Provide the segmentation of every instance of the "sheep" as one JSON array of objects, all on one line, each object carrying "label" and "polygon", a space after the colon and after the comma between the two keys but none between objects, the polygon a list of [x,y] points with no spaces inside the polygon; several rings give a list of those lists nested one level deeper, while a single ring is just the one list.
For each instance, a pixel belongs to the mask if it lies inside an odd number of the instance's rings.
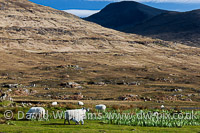
[{"label": "sheep", "polygon": [[77,125],[81,124],[79,122],[81,121],[82,126],[84,124],[84,120],[82,120],[86,118],[86,112],[90,111],[88,110],[90,109],[81,108],[83,109],[68,110],[66,110],[65,114],[65,118],[64,123],[65,125],[67,120],[69,125],[70,125],[70,120],[72,120],[77,123],[75,124]]},{"label": "sheep", "polygon": [[36,118],[34,119],[39,118],[40,119],[45,117],[45,109],[42,107],[32,107],[26,114],[26,119],[33,119]]},{"label": "sheep", "polygon": [[0,99],[5,100],[7,100],[5,99],[9,96],[5,93],[3,93],[0,97]]},{"label": "sheep", "polygon": [[52,102],[53,107],[54,106],[58,105],[58,103],[56,102]]},{"label": "sheep", "polygon": [[78,105],[83,106],[85,104],[83,102],[79,101],[78,100]]},{"label": "sheep", "polygon": [[106,109],[106,105],[100,104],[98,105],[96,105],[96,109],[99,110],[105,111]]}]

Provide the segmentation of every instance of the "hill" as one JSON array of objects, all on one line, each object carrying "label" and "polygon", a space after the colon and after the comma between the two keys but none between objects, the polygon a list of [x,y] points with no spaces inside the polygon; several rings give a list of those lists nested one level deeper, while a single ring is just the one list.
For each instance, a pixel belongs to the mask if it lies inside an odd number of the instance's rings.
[{"label": "hill", "polygon": [[88,21],[94,22],[101,25],[105,27],[112,28],[118,30],[122,30],[127,27],[130,26],[134,26],[151,18],[160,14],[167,12],[168,11],[158,9],[138,3],[139,2],[129,1],[124,1],[120,2],[112,3],[108,5],[103,9],[99,12],[84,19]]},{"label": "hill", "polygon": [[199,47],[200,45],[199,40],[200,42],[200,10],[193,10],[195,11],[183,12],[172,12],[159,15],[149,20],[144,23],[139,24],[136,26],[128,29],[124,29],[125,32],[135,33],[147,36],[149,36],[162,39],[165,40],[183,43],[188,45],[193,46]]},{"label": "hill", "polygon": [[199,47],[200,45],[199,41],[200,37],[200,10],[197,10],[185,12],[174,12],[166,11],[147,6],[136,2],[130,1],[121,2],[113,3],[107,6],[98,13],[84,19],[98,24],[99,24],[105,27],[111,28],[117,30],[128,33],[133,33],[160,39],[167,41],[171,41],[185,44],[191,46]]},{"label": "hill", "polygon": [[[26,0],[0,0],[0,4],[5,6],[0,11],[0,63],[0,80],[1,92],[5,92],[11,88],[11,94],[15,99],[38,100],[58,100],[75,99],[79,98],[87,100],[91,100],[108,99],[117,100],[125,95],[134,94],[138,95],[137,101],[143,101],[145,97],[149,97],[155,100],[164,99],[169,100],[168,96],[176,97],[174,89],[182,89],[181,94],[186,97],[177,97],[180,101],[199,101],[198,93],[199,89],[200,68],[199,67],[200,57],[200,49],[164,41],[158,39],[154,39],[133,34],[128,34],[105,28],[99,25],[85,21],[73,15],[47,7],[35,4]],[[82,93],[83,97],[76,97],[73,95]],[[187,95],[193,93],[193,98]]]}]

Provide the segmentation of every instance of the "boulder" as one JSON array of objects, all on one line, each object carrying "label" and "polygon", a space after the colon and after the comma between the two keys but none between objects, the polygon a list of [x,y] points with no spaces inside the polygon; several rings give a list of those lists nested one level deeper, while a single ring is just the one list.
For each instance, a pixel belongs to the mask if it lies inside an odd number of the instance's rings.
[{"label": "boulder", "polygon": [[83,88],[81,85],[75,82],[69,82],[65,83],[63,83],[59,84],[63,87],[70,88],[79,88],[77,89]]}]

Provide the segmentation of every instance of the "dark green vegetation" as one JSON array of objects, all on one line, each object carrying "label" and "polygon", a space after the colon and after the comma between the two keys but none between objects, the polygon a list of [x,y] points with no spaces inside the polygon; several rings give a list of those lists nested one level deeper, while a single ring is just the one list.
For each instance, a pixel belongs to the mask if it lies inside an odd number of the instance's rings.
[{"label": "dark green vegetation", "polygon": [[[133,126],[152,127],[174,127],[193,126],[199,126],[200,124],[200,118],[198,113],[195,117],[197,118],[192,118],[192,112],[191,111],[183,112],[174,111],[170,111],[162,110],[163,111],[157,110],[152,111],[148,110],[138,110],[140,111],[136,112],[137,115],[132,114],[132,116],[129,114],[124,114],[124,116],[122,112],[120,116],[120,114],[116,114],[111,117],[113,119],[107,119],[107,118],[103,116],[103,122],[108,124],[125,125]],[[109,114],[109,113],[104,116],[108,116],[112,114],[113,113]],[[193,112],[195,115],[196,113],[197,112]]]}]

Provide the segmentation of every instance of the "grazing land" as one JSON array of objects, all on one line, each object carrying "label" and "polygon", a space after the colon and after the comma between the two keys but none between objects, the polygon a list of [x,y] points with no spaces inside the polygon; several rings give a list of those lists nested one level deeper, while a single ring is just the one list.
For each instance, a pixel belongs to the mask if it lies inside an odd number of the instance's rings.
[{"label": "grazing land", "polygon": [[[6,110],[12,110],[16,116],[18,111],[24,111],[25,113],[32,107],[43,107],[46,109],[55,110],[77,109],[82,107],[77,105],[78,101],[84,102],[84,107],[90,108],[91,112],[95,112],[94,107],[98,104],[105,104],[110,109],[122,111],[133,109],[147,110],[156,109],[160,109],[164,106],[166,110],[174,109],[178,111],[184,110],[198,110],[200,106],[200,48],[196,48],[176,43],[159,40],[133,34],[128,34],[105,28],[93,23],[88,22],[70,14],[47,7],[35,4],[26,0],[0,0],[0,4],[5,5],[0,10],[0,111],[0,132],[130,132],[134,131],[139,132],[199,132],[199,126],[185,126],[173,128],[153,127],[145,127],[109,124],[99,120],[86,120],[85,125],[63,125],[64,120],[33,121],[19,120],[15,117],[10,120],[6,120],[4,114]],[[51,102],[58,102],[58,106],[53,106]]]},{"label": "grazing land", "polygon": [[65,125],[63,124],[63,120],[51,120],[47,122],[41,121],[43,122],[21,121],[13,122],[14,125],[0,125],[1,131],[2,132],[20,132],[25,133],[36,132],[40,133],[41,132],[58,133],[67,132],[82,132],[86,133],[99,132],[105,132],[110,133],[117,132],[115,133],[124,132],[137,132],[141,133],[158,132],[176,132],[189,133],[187,132],[193,133],[197,133],[199,130],[199,126],[188,126],[180,128],[168,128],[152,127],[126,126],[115,125],[109,124],[102,124],[101,122],[97,121],[89,121],[85,122],[85,125]]},{"label": "grazing land", "polygon": [[[89,119],[85,120],[85,125],[75,125],[75,122],[71,122],[71,125],[64,125],[64,119],[60,119],[60,118],[55,115],[51,115],[53,114],[50,112],[64,111],[68,109],[78,108],[78,105],[69,104],[64,106],[67,108],[60,107],[62,106],[62,105],[45,107],[45,109],[49,111],[49,119],[47,120],[41,119],[43,120],[27,120],[23,119],[21,120],[22,114],[21,116],[21,112],[18,118],[18,112],[21,111],[26,113],[29,110],[30,106],[23,107],[17,108],[7,108],[12,111],[13,111],[14,115],[14,117],[10,120],[6,120],[1,119],[0,130],[2,132],[20,132],[24,133],[29,132],[53,132],[51,133],[58,132],[134,132],[186,132],[193,132],[195,133],[199,131],[199,126],[187,126],[176,125],[175,127],[171,127],[168,125],[169,127],[165,127],[164,120],[162,123],[159,121],[158,125],[140,125],[141,123],[140,122],[144,123],[148,122],[142,118],[139,122],[135,122],[141,126],[134,125],[136,126],[129,125],[128,123],[132,123],[132,124],[136,123],[131,121],[133,120],[125,120],[125,121],[129,122],[125,124],[123,119],[121,120],[117,120],[118,122],[116,123],[116,119],[114,118],[109,119],[109,117],[106,117],[106,113],[117,113],[117,112],[121,114],[131,112],[134,114],[134,112],[141,112],[141,110],[145,112],[150,112],[148,111],[157,112],[180,112],[183,114],[187,113],[185,112],[190,112],[192,111],[176,110],[168,110],[164,109],[164,110],[157,109],[133,109],[132,107],[126,108],[123,106],[108,106],[107,112],[103,112],[102,119],[96,119],[96,117],[86,117]],[[91,106],[94,106],[90,104],[86,104],[86,107],[90,107],[90,113],[100,113]],[[1,109],[0,117],[4,116],[3,115],[2,112],[6,109]],[[191,120],[194,121],[196,121],[196,124],[199,125],[200,121],[197,119],[198,120]],[[185,122],[192,122],[189,120],[182,120]],[[154,123],[158,123],[156,121],[152,120],[150,120]],[[178,120],[177,122],[173,122],[176,124],[180,123]],[[52,117],[54,116],[58,117],[57,118],[58,119],[53,119],[56,117]],[[197,111],[195,111],[195,113],[200,113]],[[122,121],[121,123],[117,123],[120,121]],[[190,124],[195,124],[193,123],[187,123]],[[165,124],[169,124],[171,123],[167,123]],[[86,115],[89,116],[91,115]]]}]

